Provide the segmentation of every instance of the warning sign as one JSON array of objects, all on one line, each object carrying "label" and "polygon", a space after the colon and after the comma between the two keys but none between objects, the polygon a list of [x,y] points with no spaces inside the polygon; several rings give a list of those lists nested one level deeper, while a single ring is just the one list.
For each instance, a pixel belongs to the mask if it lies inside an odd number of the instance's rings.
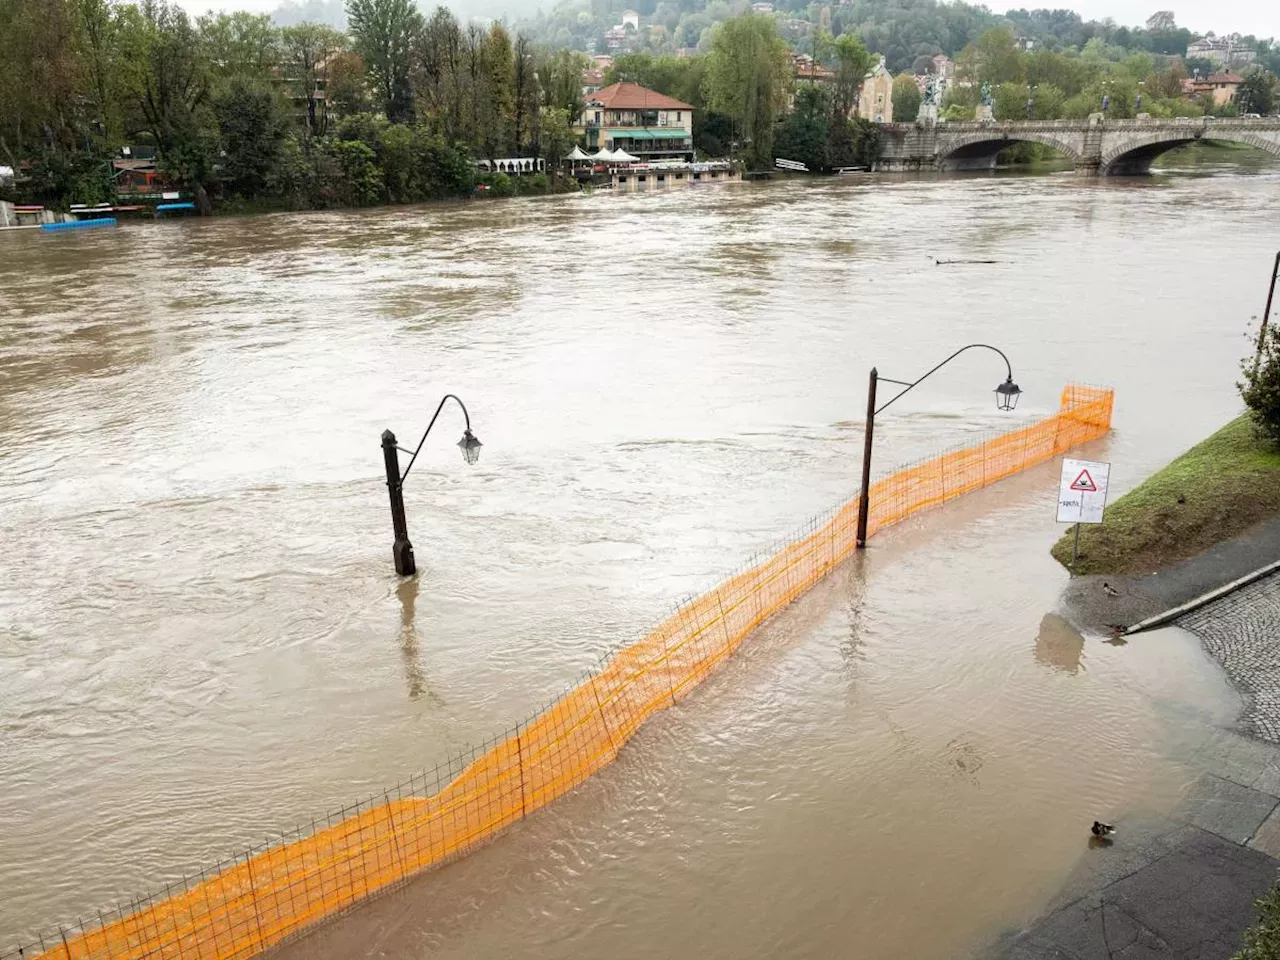
[{"label": "warning sign", "polygon": [[1057,515],[1058,522],[1072,523],[1099,524],[1103,521],[1110,467],[1109,463],[1064,459],[1062,470]]},{"label": "warning sign", "polygon": [[1070,485],[1070,490],[1091,493],[1096,493],[1098,489],[1090,474],[1088,469],[1082,469],[1076,478]]}]

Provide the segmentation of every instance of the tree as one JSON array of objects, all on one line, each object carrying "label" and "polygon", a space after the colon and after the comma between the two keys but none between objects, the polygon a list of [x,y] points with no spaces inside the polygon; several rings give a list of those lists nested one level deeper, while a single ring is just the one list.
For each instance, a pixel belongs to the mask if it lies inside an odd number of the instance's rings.
[{"label": "tree", "polygon": [[184,11],[162,0],[149,0],[142,8],[142,17],[122,42],[126,56],[140,66],[136,91],[141,113],[140,131],[150,136],[158,150],[161,168],[173,182],[195,191],[198,206],[208,212],[206,188],[213,176],[215,141],[209,107],[211,75],[200,37]]},{"label": "tree", "polygon": [[347,0],[347,12],[355,51],[360,55],[377,90],[385,116],[393,123],[409,122],[413,116],[411,77],[413,52],[424,22],[412,0]]},{"label": "tree", "polygon": [[843,34],[833,40],[832,47],[835,63],[832,105],[833,114],[844,117],[850,116],[854,111],[862,85],[875,60],[862,41],[856,34]]},{"label": "tree", "polygon": [[541,136],[540,149],[541,155],[547,159],[549,170],[559,164],[571,151],[577,139],[572,129],[568,111],[560,107],[544,107],[541,112],[540,125]]},{"label": "tree", "polygon": [[68,149],[74,147],[77,91],[79,71],[73,49],[74,25],[71,11],[65,0],[6,0],[0,3],[0,82],[4,103],[0,110],[0,147],[9,163],[16,168],[20,158],[35,149]]},{"label": "tree", "polygon": [[922,101],[922,97],[913,75],[903,73],[895,78],[892,97],[893,103],[893,118],[899,122],[909,122],[916,117]]},{"label": "tree", "polygon": [[282,52],[280,32],[272,23],[268,15],[255,15],[238,11],[234,13],[207,14],[198,20],[199,33],[213,76],[221,80],[240,78],[264,81],[281,60]]},{"label": "tree", "polygon": [[1264,116],[1270,114],[1275,107],[1277,78],[1268,71],[1259,67],[1254,67],[1246,75],[1243,82],[1237,89],[1235,96],[1235,102],[1241,113],[1256,113]]},{"label": "tree", "polygon": [[1170,11],[1158,11],[1149,17],[1145,25],[1148,32],[1168,32],[1177,28],[1175,14]]},{"label": "tree", "polygon": [[417,50],[417,87],[427,113],[450,139],[461,136],[463,128],[462,42],[463,36],[457,20],[448,8],[441,6],[436,9],[421,33]]},{"label": "tree", "polygon": [[223,165],[223,179],[233,193],[247,199],[256,199],[271,190],[280,164],[288,123],[273,92],[261,84],[238,77],[231,80],[227,88],[217,99],[214,106],[219,128]]},{"label": "tree", "polygon": [[1236,385],[1260,432],[1280,444],[1280,325],[1271,325],[1260,341],[1257,359],[1251,357],[1242,362],[1244,380]]},{"label": "tree", "polygon": [[778,125],[775,138],[775,156],[802,163],[810,170],[815,172],[828,170],[831,166],[829,153],[830,94],[824,89],[815,85],[802,85],[797,89],[793,111]]},{"label": "tree", "polygon": [[791,76],[787,45],[778,34],[773,18],[752,14],[748,14],[724,21],[716,30],[708,58],[705,84],[708,106],[731,117],[737,141],[745,148],[745,161],[757,170],[771,166],[774,121],[785,104]]},{"label": "tree", "polygon": [[538,95],[538,81],[532,46],[524,35],[518,33],[513,49],[512,99],[513,103],[513,144],[517,154],[522,154],[526,146],[536,143],[539,114]]},{"label": "tree", "polygon": [[338,118],[348,117],[370,108],[368,95],[364,80],[367,73],[363,59],[353,51],[341,51],[330,56],[327,62],[326,107]]},{"label": "tree", "polygon": [[515,120],[515,75],[514,52],[510,36],[502,25],[495,23],[482,41],[478,76],[472,90],[475,99],[479,124],[473,139],[485,156],[491,160],[507,154],[512,144]]},{"label": "tree", "polygon": [[957,59],[957,71],[962,78],[979,83],[986,82],[994,85],[1006,82],[1026,82],[1026,68],[1023,55],[1017,47],[1011,31],[1001,28],[987,30],[973,42],[964,48]]},{"label": "tree", "polygon": [[313,23],[303,23],[282,28],[281,34],[286,82],[295,98],[306,100],[306,116],[305,131],[308,136],[324,136],[328,128],[329,84],[333,57],[344,49],[346,42],[345,34],[325,25]]}]

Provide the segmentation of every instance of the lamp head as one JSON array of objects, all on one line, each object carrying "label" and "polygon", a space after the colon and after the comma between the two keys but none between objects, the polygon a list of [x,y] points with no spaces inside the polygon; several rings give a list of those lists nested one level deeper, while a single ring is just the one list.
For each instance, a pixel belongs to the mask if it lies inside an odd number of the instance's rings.
[{"label": "lamp head", "polygon": [[1010,411],[1015,408],[1019,397],[1022,392],[1011,376],[995,388],[997,408],[1002,411]]},{"label": "lamp head", "polygon": [[462,439],[458,442],[458,446],[462,453],[467,464],[473,465],[478,461],[480,450],[482,444],[468,428],[464,433]]}]

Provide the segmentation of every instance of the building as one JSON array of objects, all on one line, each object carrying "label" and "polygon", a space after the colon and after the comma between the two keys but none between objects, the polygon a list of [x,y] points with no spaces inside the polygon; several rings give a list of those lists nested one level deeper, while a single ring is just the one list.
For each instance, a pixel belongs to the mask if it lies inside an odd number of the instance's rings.
[{"label": "building", "polygon": [[892,97],[894,78],[885,68],[885,61],[882,56],[874,69],[867,74],[860,89],[856,111],[858,117],[878,123],[891,123],[893,119],[892,112],[893,108]]},{"label": "building", "polygon": [[599,90],[604,84],[603,80],[604,76],[603,70],[588,68],[582,72],[581,76],[582,94],[584,98],[589,94]]},{"label": "building", "polygon": [[933,75],[944,80],[950,80],[954,78],[956,63],[944,54],[939,54],[933,57]]},{"label": "building", "polygon": [[1256,50],[1242,46],[1238,39],[1234,37],[1217,38],[1213,37],[1205,37],[1194,41],[1187,48],[1185,57],[1207,60],[1217,65],[1223,66],[1252,63],[1256,60]]},{"label": "building", "polygon": [[1211,95],[1214,106],[1220,107],[1232,102],[1240,85],[1245,81],[1243,77],[1228,73],[1216,73],[1208,76],[1184,80],[1182,84],[1184,96],[1192,99],[1207,95]]},{"label": "building", "polygon": [[693,160],[694,152],[692,140],[693,106],[631,82],[622,82],[605,87],[586,96],[583,111],[576,129],[589,150],[620,149],[643,160],[668,159]]},{"label": "building", "polygon": [[623,10],[621,17],[621,21],[619,25],[624,28],[629,26],[634,30],[638,30],[640,25],[639,22],[639,16],[637,12],[633,10]]},{"label": "building", "polygon": [[794,76],[797,82],[814,82],[822,84],[830,84],[834,78],[833,71],[815,62],[812,56],[805,54],[792,54],[791,56]]},{"label": "building", "polygon": [[751,4],[751,11],[758,14],[772,14],[774,11],[774,4],[765,0],[760,0],[760,2],[755,2]]}]

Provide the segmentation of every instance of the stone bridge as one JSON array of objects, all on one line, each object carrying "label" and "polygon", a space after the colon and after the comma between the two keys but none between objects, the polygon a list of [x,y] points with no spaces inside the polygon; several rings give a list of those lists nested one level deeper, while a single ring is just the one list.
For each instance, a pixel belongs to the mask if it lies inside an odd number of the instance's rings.
[{"label": "stone bridge", "polygon": [[1280,158],[1280,118],[1244,119],[1203,118],[1108,120],[1096,113],[1087,120],[1033,121],[927,122],[883,125],[877,170],[980,170],[993,168],[999,151],[1019,142],[1038,142],[1059,151],[1074,163],[1077,173],[1089,176],[1141,175],[1149,173],[1152,161],[1162,153],[1197,140],[1245,143]]}]

